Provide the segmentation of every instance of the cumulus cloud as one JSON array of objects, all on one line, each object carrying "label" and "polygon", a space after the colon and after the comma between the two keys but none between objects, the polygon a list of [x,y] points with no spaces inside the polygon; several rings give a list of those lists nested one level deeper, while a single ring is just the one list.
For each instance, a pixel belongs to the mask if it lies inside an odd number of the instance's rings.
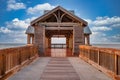
[{"label": "cumulus cloud", "polygon": [[3,33],[11,33],[12,31],[5,27],[0,27],[0,32]]},{"label": "cumulus cloud", "polygon": [[35,19],[36,18],[41,15],[44,10],[50,10],[54,8],[55,6],[52,5],[48,3],[40,4],[35,5],[37,6],[27,8],[27,10],[26,7],[26,5],[25,4],[21,2],[17,2],[16,0],[8,0],[7,5],[7,10],[11,11],[9,10],[11,10],[26,9],[26,11],[27,13],[27,14],[31,15],[31,18],[29,18],[22,20],[18,18],[14,18],[14,19],[10,21],[6,21],[5,24],[5,26],[4,27],[0,27],[0,40],[4,42],[17,42],[21,43],[26,42],[26,36],[25,32],[31,21]]},{"label": "cumulus cloud", "polygon": [[7,5],[7,10],[10,10],[8,11],[13,10],[26,9],[26,5],[25,4],[21,2],[17,2],[14,0],[8,0]]},{"label": "cumulus cloud", "polygon": [[[107,25],[111,25],[120,23],[120,17],[116,16],[111,17],[111,18],[107,16],[103,17],[97,17],[96,20],[92,21],[88,19],[86,20],[89,20],[89,23],[92,24],[99,26]],[[91,21],[91,22],[90,23],[90,21]]]},{"label": "cumulus cloud", "polygon": [[93,31],[108,31],[113,29],[105,26],[99,26],[101,27],[97,26],[98,27],[95,26],[90,29]]},{"label": "cumulus cloud", "polygon": [[27,20],[20,20],[17,18],[13,19],[12,21],[8,22],[6,22],[7,27],[11,29],[15,28],[20,29],[26,29],[29,24],[29,23],[25,21]]},{"label": "cumulus cloud", "polygon": [[30,23],[30,21],[31,21],[37,17],[31,17],[33,18],[28,18],[24,20],[20,20],[19,18],[14,18],[13,20],[9,21],[7,21],[5,26],[4,27],[0,27],[0,40],[4,42],[13,42],[22,43],[26,42],[26,36],[25,32]]},{"label": "cumulus cloud", "polygon": [[54,8],[55,6],[52,5],[48,3],[43,3],[45,4],[39,4],[33,7],[29,7],[27,10],[27,14],[36,15],[41,15],[42,14],[44,10],[50,10]]},{"label": "cumulus cloud", "polygon": [[91,38],[91,42],[94,43],[102,43],[111,42],[115,41],[120,42],[120,36],[117,35],[120,34],[120,33],[118,33],[117,34],[117,30],[119,32],[120,27],[120,17],[115,16],[111,17],[104,16],[106,17],[98,17],[94,20],[89,19],[85,19],[88,23],[92,32]]}]

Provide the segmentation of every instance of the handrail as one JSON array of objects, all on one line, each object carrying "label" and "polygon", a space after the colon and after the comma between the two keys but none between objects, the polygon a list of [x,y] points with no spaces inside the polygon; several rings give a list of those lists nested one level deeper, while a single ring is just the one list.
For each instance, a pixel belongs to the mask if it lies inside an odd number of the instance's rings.
[{"label": "handrail", "polygon": [[51,44],[51,48],[66,48],[66,44]]},{"label": "handrail", "polygon": [[34,58],[38,52],[38,50],[36,46],[31,46],[33,45],[29,46],[17,47],[13,48],[1,49],[0,52],[0,78],[1,78],[11,71],[15,68],[22,65],[26,62]]},{"label": "handrail", "polygon": [[81,46],[80,47],[80,54],[79,56],[86,61],[99,69],[104,72],[111,76],[116,80],[120,80],[120,51],[119,49],[107,48],[101,48],[90,46],[83,45]]}]

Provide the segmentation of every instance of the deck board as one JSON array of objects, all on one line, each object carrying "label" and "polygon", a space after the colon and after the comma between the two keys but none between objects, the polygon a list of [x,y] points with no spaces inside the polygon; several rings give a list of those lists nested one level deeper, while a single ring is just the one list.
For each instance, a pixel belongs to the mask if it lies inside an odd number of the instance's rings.
[{"label": "deck board", "polygon": [[[58,79],[67,80],[80,80],[79,76],[78,75],[69,61],[68,58],[51,58],[51,59],[45,69],[41,77],[40,76],[40,80],[60,80]],[[53,68],[54,69],[49,69],[49,68]],[[55,62],[57,63],[52,63]]]},{"label": "deck board", "polygon": [[[63,58],[59,59],[61,58],[44,57],[40,57],[39,59],[32,63],[28,66],[27,66],[22,69],[17,73],[9,78],[8,80],[112,80],[112,79],[92,66],[85,62],[81,59],[77,57],[67,57]],[[63,66],[60,66],[61,65]]]}]

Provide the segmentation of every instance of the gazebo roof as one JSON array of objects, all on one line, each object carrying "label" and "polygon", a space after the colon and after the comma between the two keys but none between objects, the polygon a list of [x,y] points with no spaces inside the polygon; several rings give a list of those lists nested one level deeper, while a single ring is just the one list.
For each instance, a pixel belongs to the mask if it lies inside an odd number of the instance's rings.
[{"label": "gazebo roof", "polygon": [[28,26],[28,27],[25,33],[28,34],[34,34],[34,28],[32,26]]},{"label": "gazebo roof", "polygon": [[92,33],[89,27],[87,26],[85,27],[84,28],[84,34],[92,34]]},{"label": "gazebo roof", "polygon": [[76,15],[65,9],[60,6],[57,6],[57,7],[49,11],[48,11],[44,14],[36,19],[32,21],[31,20],[31,25],[32,25],[40,21],[45,19],[47,17],[52,14],[58,10],[59,10],[70,16],[72,18],[78,21],[79,22],[81,22],[86,26],[88,23],[84,20],[76,16]]}]

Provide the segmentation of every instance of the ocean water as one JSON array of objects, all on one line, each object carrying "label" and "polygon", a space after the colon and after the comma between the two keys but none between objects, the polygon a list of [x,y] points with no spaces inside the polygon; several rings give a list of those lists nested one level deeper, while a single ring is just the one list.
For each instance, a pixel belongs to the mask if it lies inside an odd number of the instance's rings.
[{"label": "ocean water", "polygon": [[15,47],[25,46],[27,44],[23,43],[0,43],[0,49],[10,48]]},{"label": "ocean water", "polygon": [[[27,44],[23,43],[0,43],[0,49],[9,48],[14,47],[25,46]],[[120,44],[92,44],[92,46],[100,47],[105,48],[113,48],[120,49]]]}]

